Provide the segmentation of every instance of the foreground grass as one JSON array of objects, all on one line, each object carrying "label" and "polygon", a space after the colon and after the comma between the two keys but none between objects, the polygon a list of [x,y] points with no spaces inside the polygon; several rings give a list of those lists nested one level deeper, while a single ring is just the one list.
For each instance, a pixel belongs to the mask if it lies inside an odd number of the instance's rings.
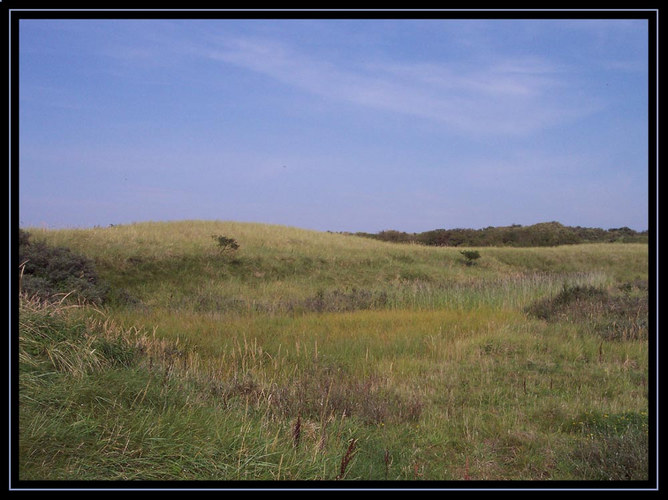
[{"label": "foreground grass", "polygon": [[[126,298],[103,311],[82,307],[46,306],[23,296],[20,307],[19,356],[20,437],[19,475],[21,479],[186,480],[643,480],[648,476],[648,337],[639,279],[647,279],[646,245],[593,245],[538,249],[483,249],[480,265],[466,267],[456,250],[400,246],[357,238],[266,226],[225,223],[193,223],[186,226],[163,224],[44,234],[51,243],[67,245],[96,259],[101,271]],[[216,253],[209,233],[233,235],[243,246],[235,262]],[[564,306],[565,286],[586,291]]]}]

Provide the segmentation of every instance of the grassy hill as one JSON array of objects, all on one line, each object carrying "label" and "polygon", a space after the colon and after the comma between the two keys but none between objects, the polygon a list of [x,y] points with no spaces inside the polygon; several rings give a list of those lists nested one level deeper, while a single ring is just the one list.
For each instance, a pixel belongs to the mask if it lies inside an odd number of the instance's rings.
[{"label": "grassy hill", "polygon": [[[564,281],[601,285],[647,278],[646,244],[611,245],[600,244],[539,248],[480,248],[482,258],[472,267],[464,266],[460,248],[435,248],[416,245],[404,246],[352,236],[259,224],[224,222],[185,221],[169,223],[146,223],[100,229],[52,231],[34,236],[54,246],[66,246],[93,259],[101,276],[129,300],[137,299],[146,305],[217,311],[250,308],[277,311],[316,307],[318,298],[328,294],[332,302],[344,302],[347,293],[352,302],[343,306],[356,307],[373,304],[398,307],[439,305],[444,300],[462,301],[461,288],[469,290],[484,287],[487,292],[476,300],[512,301],[517,293],[525,295],[527,286],[545,291],[561,286]],[[241,248],[233,255],[223,254],[215,240],[217,234],[236,239]]]},{"label": "grassy hill", "polygon": [[[33,240],[66,247],[91,259],[110,292],[102,307],[45,304],[24,296],[20,304],[19,345],[21,428],[19,472],[21,479],[297,480],[644,479],[648,477],[648,341],[647,306],[648,253],[647,244],[594,244],[531,248],[484,247],[475,265],[467,265],[460,248],[397,244],[354,236],[259,224],[210,221],[135,224],[82,230],[30,231]],[[223,252],[216,236],[232,237],[240,246],[234,253]]]}]

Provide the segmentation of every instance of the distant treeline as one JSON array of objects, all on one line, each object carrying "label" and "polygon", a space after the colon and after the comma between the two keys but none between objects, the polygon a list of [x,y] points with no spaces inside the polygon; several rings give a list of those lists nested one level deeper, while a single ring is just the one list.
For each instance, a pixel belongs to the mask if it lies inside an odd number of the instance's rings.
[{"label": "distant treeline", "polygon": [[627,227],[607,229],[565,226],[558,222],[548,222],[525,226],[516,224],[500,227],[489,227],[482,229],[439,229],[418,233],[409,233],[392,230],[386,230],[375,234],[362,232],[352,233],[346,233],[384,241],[404,243],[415,243],[431,246],[474,247],[497,246],[527,247],[609,242],[635,243],[639,242],[648,243],[648,230],[638,232]]}]

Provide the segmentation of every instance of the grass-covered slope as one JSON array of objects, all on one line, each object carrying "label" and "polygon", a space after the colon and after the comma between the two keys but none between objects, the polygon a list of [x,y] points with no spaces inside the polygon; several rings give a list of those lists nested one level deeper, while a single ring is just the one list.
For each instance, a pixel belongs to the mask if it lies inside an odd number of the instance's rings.
[{"label": "grass-covered slope", "polygon": [[[445,304],[490,301],[501,303],[520,303],[530,288],[539,291],[552,290],[564,281],[600,285],[647,278],[647,246],[642,244],[601,244],[540,248],[484,248],[475,266],[466,266],[460,249],[391,244],[359,237],[260,224],[224,222],[185,221],[168,223],[147,223],[98,229],[53,231],[35,235],[56,246],[66,246],[93,259],[101,276],[109,283],[118,302],[203,311],[219,311],[256,309],[267,312],[417,306],[431,307]],[[222,252],[215,237],[221,235],[234,239],[241,247],[233,254]],[[478,288],[485,288],[477,297],[469,297]]]},{"label": "grass-covered slope", "polygon": [[[20,412],[19,473],[20,479],[299,480],[447,480],[543,479],[640,480],[649,478],[648,358],[647,245],[609,244],[537,248],[480,248],[480,258],[470,267],[458,249],[392,244],[358,237],[259,224],[189,221],[174,223],[150,223],[83,230],[31,231],[35,240],[70,248],[92,260],[101,279],[109,285],[109,300],[101,307],[48,305],[23,297],[20,305],[18,346]],[[216,237],[223,235],[240,243],[236,252],[222,252]]]}]

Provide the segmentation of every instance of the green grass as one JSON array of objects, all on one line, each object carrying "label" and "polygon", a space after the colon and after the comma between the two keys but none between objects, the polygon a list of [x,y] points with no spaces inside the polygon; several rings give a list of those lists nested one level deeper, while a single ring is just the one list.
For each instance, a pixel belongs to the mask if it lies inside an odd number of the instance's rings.
[{"label": "green grass", "polygon": [[[33,231],[33,238],[68,247],[93,259],[102,278],[112,286],[112,302],[102,309],[85,306],[47,305],[22,297],[19,316],[20,434],[19,478],[23,479],[194,480],[620,480],[648,478],[648,419],[647,244],[602,244],[541,248],[479,248],[481,258],[468,267],[459,249],[390,244],[357,237],[258,224],[190,221],[177,223],[152,223],[83,230]],[[221,255],[213,235],[235,238],[241,248],[233,255]]]}]

